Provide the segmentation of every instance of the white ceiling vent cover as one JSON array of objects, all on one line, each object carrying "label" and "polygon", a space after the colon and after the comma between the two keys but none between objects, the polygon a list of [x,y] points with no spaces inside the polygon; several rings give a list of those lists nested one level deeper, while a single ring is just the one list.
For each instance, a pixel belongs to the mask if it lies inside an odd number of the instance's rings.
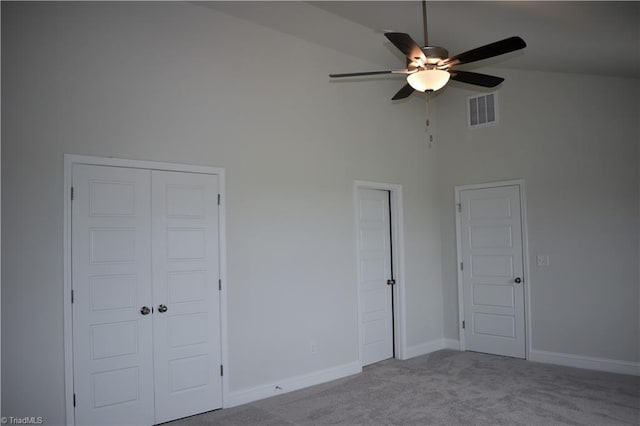
[{"label": "white ceiling vent cover", "polygon": [[468,98],[468,123],[469,127],[477,127],[497,124],[497,93],[491,93],[489,94],[481,95]]}]

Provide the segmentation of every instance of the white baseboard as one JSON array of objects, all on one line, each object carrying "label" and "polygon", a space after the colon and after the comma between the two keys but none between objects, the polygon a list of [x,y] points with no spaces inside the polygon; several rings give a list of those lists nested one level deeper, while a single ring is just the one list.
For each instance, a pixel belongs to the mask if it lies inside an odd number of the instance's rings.
[{"label": "white baseboard", "polygon": [[461,350],[460,349],[460,341],[456,339],[445,339],[447,338],[443,339],[445,343],[445,349]]},{"label": "white baseboard", "polygon": [[228,408],[248,403],[262,399],[319,384],[345,377],[362,372],[362,368],[359,362],[357,361],[351,363],[285,379],[267,384],[262,385],[252,388],[238,391],[230,392],[223,403],[223,408]]},{"label": "white baseboard", "polygon": [[530,350],[529,355],[530,361],[580,368],[631,375],[640,375],[640,362],[633,362],[599,358],[581,356],[570,354],[543,351],[539,350]]},{"label": "white baseboard", "polygon": [[446,349],[451,349],[460,350],[460,345],[458,340],[450,339],[444,339],[440,339],[409,347],[406,350],[404,359],[407,359],[431,353],[439,350]]}]

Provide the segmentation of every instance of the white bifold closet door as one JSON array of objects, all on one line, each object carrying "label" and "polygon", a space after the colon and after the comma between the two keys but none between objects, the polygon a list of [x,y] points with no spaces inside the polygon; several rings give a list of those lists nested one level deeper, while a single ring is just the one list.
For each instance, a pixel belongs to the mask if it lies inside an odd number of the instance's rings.
[{"label": "white bifold closet door", "polygon": [[76,424],[150,424],[159,423],[221,407],[219,270],[218,255],[218,177],[214,175],[87,165],[73,165],[72,242],[73,336],[75,416]]}]

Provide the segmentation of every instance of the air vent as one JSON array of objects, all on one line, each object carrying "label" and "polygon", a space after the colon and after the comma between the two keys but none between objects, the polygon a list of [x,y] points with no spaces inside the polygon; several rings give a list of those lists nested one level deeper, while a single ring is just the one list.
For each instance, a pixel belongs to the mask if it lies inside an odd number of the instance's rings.
[{"label": "air vent", "polygon": [[481,95],[469,98],[468,103],[468,122],[470,127],[477,127],[491,125],[497,123],[497,110],[496,105],[497,97],[496,93],[489,93],[491,94]]}]

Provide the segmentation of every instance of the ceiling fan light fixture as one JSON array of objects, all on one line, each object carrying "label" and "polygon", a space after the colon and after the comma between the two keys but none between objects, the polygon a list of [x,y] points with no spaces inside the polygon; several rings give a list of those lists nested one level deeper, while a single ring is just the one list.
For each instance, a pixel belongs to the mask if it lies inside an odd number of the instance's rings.
[{"label": "ceiling fan light fixture", "polygon": [[407,82],[417,91],[424,92],[437,91],[446,85],[450,77],[449,72],[436,69],[431,69],[420,71],[410,74],[407,78]]}]

